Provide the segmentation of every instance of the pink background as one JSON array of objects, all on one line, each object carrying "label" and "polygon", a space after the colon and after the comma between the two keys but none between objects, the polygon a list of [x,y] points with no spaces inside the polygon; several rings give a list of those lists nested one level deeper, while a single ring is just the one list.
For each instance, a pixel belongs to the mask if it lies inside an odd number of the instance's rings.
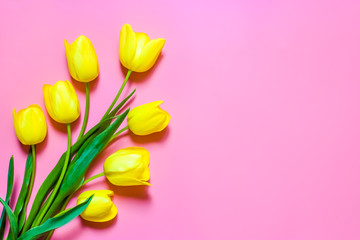
[{"label": "pink background", "polygon": [[[20,109],[36,102],[43,107],[42,84],[69,79],[63,42],[64,38],[71,42],[82,33],[91,39],[98,54],[101,76],[92,86],[91,99],[90,126],[97,122],[114,97],[124,77],[118,58],[118,37],[122,25],[129,22],[136,31],[147,32],[151,38],[164,37],[166,41],[162,56],[154,68],[146,74],[132,74],[126,93],[136,86],[138,91],[131,107],[155,100],[165,100],[163,106],[172,116],[169,128],[164,132],[143,138],[127,134],[113,144],[97,159],[88,176],[101,172],[104,158],[118,149],[134,145],[146,147],[151,152],[151,187],[115,188],[102,179],[92,183],[85,189],[98,189],[109,188],[115,191],[114,201],[119,211],[117,218],[109,223],[96,225],[77,219],[56,232],[53,239],[154,239],[159,240],[210,239],[279,240],[341,240],[360,239],[360,72],[359,64],[360,56],[359,1],[319,1],[315,0],[295,1],[266,0],[244,1],[169,1],[165,0],[139,1],[38,1],[0,0],[0,57],[1,79],[0,128],[1,140],[0,196],[4,197],[8,158],[14,153],[16,172],[15,192],[20,189],[27,148],[20,145],[14,133],[12,121],[12,108]],[[49,129],[47,140],[38,147],[36,190],[66,147],[66,134],[63,126],[54,124],[47,116]],[[75,83],[83,110],[85,101],[83,85]],[[81,121],[73,124],[74,136],[80,131]]]}]

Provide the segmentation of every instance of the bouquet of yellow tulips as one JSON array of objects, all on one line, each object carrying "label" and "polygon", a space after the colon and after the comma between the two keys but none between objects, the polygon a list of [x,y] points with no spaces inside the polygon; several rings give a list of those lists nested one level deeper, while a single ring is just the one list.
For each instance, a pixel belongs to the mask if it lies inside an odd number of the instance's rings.
[{"label": "bouquet of yellow tulips", "polygon": [[[98,59],[93,45],[89,39],[84,36],[80,36],[70,45],[65,39],[65,49],[69,72],[74,80],[84,82],[86,91],[86,105],[84,117],[80,133],[76,141],[72,144],[71,129],[71,124],[80,117],[80,105],[75,89],[69,81],[59,81],[52,85],[47,84],[43,85],[43,92],[46,109],[50,117],[55,121],[66,125],[68,134],[67,149],[59,159],[56,165],[44,180],[35,197],[28,215],[27,211],[35,177],[36,157],[36,144],[40,143],[45,139],[47,132],[47,126],[44,114],[39,105],[31,105],[27,108],[17,111],[13,110],[13,117],[15,132],[19,140],[22,144],[30,146],[21,190],[17,199],[12,199],[12,193],[14,177],[14,159],[10,157],[6,198],[0,198],[0,202],[4,206],[0,221],[0,240],[4,239],[6,223],[10,223],[7,239],[16,240],[28,240],[41,238],[50,239],[54,230],[68,223],[79,215],[87,221],[104,222],[113,219],[117,213],[117,209],[111,200],[113,192],[109,190],[98,190],[82,192],[78,197],[76,206],[66,209],[68,203],[74,193],[87,183],[99,177],[105,176],[110,183],[121,186],[149,185],[150,174],[149,167],[150,156],[148,151],[141,147],[130,147],[118,150],[106,159],[103,166],[105,171],[85,180],[86,172],[92,162],[107,145],[123,132],[129,130],[137,135],[146,135],[161,131],[167,126],[170,120],[170,115],[159,107],[164,101],[157,101],[138,106],[131,110],[122,108],[135,93],[135,89],[119,103],[118,100],[132,72],[144,72],[153,67],[166,41],[160,38],[152,40],[144,33],[134,32],[130,25],[126,24],[121,28],[119,46],[119,57],[123,66],[127,68],[128,72],[116,96],[98,123],[86,132],[88,118],[90,97],[89,82],[94,80],[98,77],[99,71]],[[14,209],[9,206],[9,201],[16,202]],[[120,126],[126,119],[127,125],[119,130]]]}]

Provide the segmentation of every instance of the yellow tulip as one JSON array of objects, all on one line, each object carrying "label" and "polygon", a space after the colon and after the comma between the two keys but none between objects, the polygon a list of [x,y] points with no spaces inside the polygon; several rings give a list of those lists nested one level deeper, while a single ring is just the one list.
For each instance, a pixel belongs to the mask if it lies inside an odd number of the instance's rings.
[{"label": "yellow tulip", "polygon": [[67,60],[68,64],[68,68],[71,75],[75,80],[82,82],[89,82],[97,78],[99,73],[99,69],[97,56],[93,45],[89,39],[81,34],[70,46],[66,39],[64,41]]},{"label": "yellow tulip", "polygon": [[21,143],[25,145],[32,145],[37,144],[41,142],[45,139],[47,131],[47,127],[45,118],[44,114],[42,110],[38,105],[34,104],[25,109],[20,110],[17,112],[13,108],[13,118],[15,131],[18,138]]},{"label": "yellow tulip", "polygon": [[88,221],[95,222],[104,222],[109,221],[116,217],[117,213],[117,208],[113,203],[110,197],[114,194],[112,190],[92,190],[81,193],[77,199],[77,205],[81,204],[93,195],[93,197],[86,209],[82,212],[80,216],[84,219]]},{"label": "yellow tulip", "polygon": [[66,123],[64,124],[70,123],[74,121],[79,117],[80,113],[80,106],[78,98],[74,88],[69,81],[57,81],[54,86],[47,84],[43,84],[43,91],[46,108],[48,112],[52,119],[60,123]]},{"label": "yellow tulip", "polygon": [[170,120],[171,116],[165,111],[161,109],[159,105],[165,101],[157,101],[149,103],[136,107],[130,111],[127,117],[127,121],[129,129],[136,135],[149,135],[149,134],[161,131],[166,128]]},{"label": "yellow tulip", "polygon": [[120,33],[119,50],[119,57],[121,62],[123,66],[133,71],[138,72],[144,72],[150,69],[155,63],[165,43],[165,40],[161,38],[150,40],[147,34],[139,32],[135,33],[129,24],[125,24],[122,28]]},{"label": "yellow tulip", "polygon": [[104,166],[104,171],[105,175],[110,182],[115,185],[120,186],[150,185],[152,185],[147,182],[150,178],[150,172],[148,167],[150,159],[150,155],[148,151],[144,148],[140,147],[129,147],[124,149],[119,150],[110,156],[105,160]]}]

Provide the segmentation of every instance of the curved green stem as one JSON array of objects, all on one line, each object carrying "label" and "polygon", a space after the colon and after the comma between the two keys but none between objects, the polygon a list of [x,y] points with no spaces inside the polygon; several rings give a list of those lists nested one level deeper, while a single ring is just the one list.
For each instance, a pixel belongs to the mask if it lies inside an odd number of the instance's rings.
[{"label": "curved green stem", "polygon": [[36,165],[35,150],[35,145],[31,145],[32,153],[32,170],[30,182],[28,193],[29,193],[26,198],[25,202],[26,206],[29,201],[31,194],[34,182],[35,176]]},{"label": "curved green stem", "polygon": [[67,124],[68,142],[66,156],[64,164],[59,178],[54,189],[49,197],[49,201],[47,201],[47,203],[42,209],[39,216],[35,222],[34,223],[34,227],[35,227],[41,224],[41,222],[47,211],[50,207],[53,202],[60,187],[63,179],[65,175],[69,161],[70,157],[71,137],[71,128],[70,124]]},{"label": "curved green stem", "polygon": [[[28,193],[25,200],[24,207],[24,212],[20,213],[22,214],[20,215],[25,214],[24,221],[26,217],[26,209],[31,196],[32,191],[35,177],[36,163],[36,158],[35,145],[31,145],[32,159],[32,165],[30,181],[29,186]],[[21,229],[18,230],[21,230],[21,233],[25,232],[23,227],[22,231]]]},{"label": "curved green stem", "polygon": [[120,134],[130,128],[127,126],[123,128],[117,132],[110,138],[109,142],[110,142],[114,139]]},{"label": "curved green stem", "polygon": [[100,173],[89,178],[85,180],[81,186],[81,187],[88,183],[89,182],[97,178],[104,176],[106,174],[103,172],[101,173]]},{"label": "curved green stem", "polygon": [[86,94],[86,102],[85,113],[83,122],[82,127],[77,140],[79,140],[83,135],[85,131],[87,125],[89,112],[89,102],[90,98],[89,89],[89,83],[87,82],[85,82]]},{"label": "curved green stem", "polygon": [[31,194],[34,182],[35,177],[36,165],[35,149],[35,145],[31,145],[32,153],[32,170],[30,182],[28,193],[28,194],[25,201],[25,207],[26,207],[29,201]]},{"label": "curved green stem", "polygon": [[107,117],[107,116],[112,109],[116,103],[122,92],[127,82],[132,71],[130,70],[128,70],[127,74],[124,80],[122,85],[113,101],[102,118],[101,120],[102,120]]},{"label": "curved green stem", "polygon": [[29,201],[31,194],[34,182],[36,166],[35,151],[35,145],[31,145],[32,155],[32,165],[30,181],[29,185],[28,194],[26,197],[24,206],[26,207]]},{"label": "curved green stem", "polygon": [[[33,177],[30,185],[31,187],[32,188],[34,180],[35,172],[36,164],[36,160],[35,156],[36,156],[35,152],[36,154],[35,149],[35,145],[31,145],[32,151],[32,158],[33,164],[32,175]],[[31,190],[30,191],[31,193]]]}]

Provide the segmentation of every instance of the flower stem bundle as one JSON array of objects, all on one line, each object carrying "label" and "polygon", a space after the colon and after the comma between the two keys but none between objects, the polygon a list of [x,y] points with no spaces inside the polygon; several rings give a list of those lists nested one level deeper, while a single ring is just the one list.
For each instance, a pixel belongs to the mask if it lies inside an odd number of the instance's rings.
[{"label": "flower stem bundle", "polygon": [[[155,63],[165,43],[164,39],[151,40],[145,33],[134,33],[130,25],[125,24],[120,32],[119,55],[121,63],[128,68],[128,72],[116,96],[97,124],[86,131],[89,116],[90,98],[90,89],[89,82],[97,79],[99,72],[98,61],[94,46],[87,37],[81,36],[70,44],[65,40],[65,49],[69,72],[73,79],[85,83],[86,99],[85,112],[81,129],[76,141],[72,144],[72,137],[71,124],[80,117],[80,104],[75,90],[70,81],[58,81],[54,85],[44,84],[43,89],[45,105],[49,116],[55,121],[62,124],[66,124],[67,132],[67,144],[63,144],[66,149],[39,188],[31,205],[29,215],[27,211],[35,177],[36,161],[36,144],[40,143],[45,139],[47,132],[47,126],[43,110],[37,105],[32,105],[17,112],[13,110],[13,118],[16,135],[21,143],[30,146],[22,185],[18,198],[13,200],[14,164],[14,158],[10,157],[8,175],[6,198],[0,198],[0,203],[4,206],[0,220],[0,240],[4,240],[6,223],[10,225],[9,231],[6,239],[15,240],[30,240],[42,237],[50,239],[54,230],[68,223],[79,215],[86,221],[100,222],[109,221],[117,215],[117,208],[110,199],[115,194],[109,190],[92,190],[81,193],[77,200],[77,205],[71,208],[67,208],[67,204],[76,192],[87,183],[97,178],[104,177],[112,184],[120,186],[131,186],[144,185],[149,186],[150,172],[149,168],[150,154],[145,148],[135,147],[130,147],[118,150],[104,161],[104,171],[92,177],[86,179],[87,170],[94,160],[104,149],[122,133],[128,130],[137,135],[146,135],[161,131],[167,126],[170,120],[170,115],[158,106],[164,101],[157,101],[139,106],[131,110],[122,108],[135,93],[135,89],[118,104],[118,101],[132,72],[143,72],[149,70]],[[11,209],[9,205],[10,201],[16,201],[15,208]],[[119,129],[124,122],[129,124]]]}]

